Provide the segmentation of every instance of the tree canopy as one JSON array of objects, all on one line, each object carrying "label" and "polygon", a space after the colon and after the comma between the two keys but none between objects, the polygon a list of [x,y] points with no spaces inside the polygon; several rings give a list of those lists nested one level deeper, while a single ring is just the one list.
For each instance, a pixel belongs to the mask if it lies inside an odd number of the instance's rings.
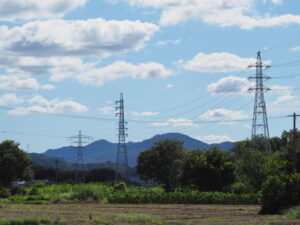
[{"label": "tree canopy", "polygon": [[137,163],[137,172],[141,177],[142,179],[147,180],[151,179],[159,183],[164,185],[166,191],[171,191],[179,185],[185,159],[187,152],[183,147],[183,143],[179,141],[167,139],[158,142],[151,148],[143,152],[138,156]]},{"label": "tree canopy", "polygon": [[0,186],[9,186],[13,181],[20,180],[29,180],[32,178],[33,174],[31,167],[31,160],[27,153],[22,150],[19,148],[19,144],[13,141],[8,140],[1,143],[0,144]]}]

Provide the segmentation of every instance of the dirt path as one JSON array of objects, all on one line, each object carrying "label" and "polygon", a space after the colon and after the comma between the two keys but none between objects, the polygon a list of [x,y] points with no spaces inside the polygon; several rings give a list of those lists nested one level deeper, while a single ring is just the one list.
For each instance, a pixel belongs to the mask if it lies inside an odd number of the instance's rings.
[{"label": "dirt path", "polygon": [[258,215],[259,206],[229,205],[123,205],[101,204],[56,204],[34,205],[21,205],[14,204],[10,205],[0,205],[0,218],[23,217],[38,217],[51,218],[58,224],[94,224],[98,223],[107,224],[170,224],[174,225],[185,224],[202,224],[206,225],[221,224],[228,224],[237,225],[242,224],[246,225],[257,224],[272,224],[277,225],[282,224],[286,225],[291,224],[300,224],[300,220],[287,220],[281,215]]}]

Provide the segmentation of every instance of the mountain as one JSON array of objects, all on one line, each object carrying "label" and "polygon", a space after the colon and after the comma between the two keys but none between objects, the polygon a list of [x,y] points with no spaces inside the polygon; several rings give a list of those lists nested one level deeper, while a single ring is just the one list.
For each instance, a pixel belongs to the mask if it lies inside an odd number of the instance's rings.
[{"label": "mountain", "polygon": [[[166,139],[172,139],[184,142],[183,143],[183,146],[189,150],[196,149],[207,149],[214,146],[218,146],[224,150],[228,150],[235,144],[231,142],[225,142],[223,143],[210,145],[185,135],[178,133],[166,133],[168,134],[157,135],[149,139],[139,142],[127,142],[128,162],[130,167],[136,166],[136,160],[140,152],[144,151],[152,147],[155,142]],[[109,142],[105,140],[99,140],[87,145],[84,149],[84,157],[85,163],[104,163],[108,161],[115,162],[117,145],[118,144]],[[69,162],[75,162],[75,155],[77,147],[72,146],[55,149],[50,149],[46,151],[43,155],[49,157],[56,157],[60,158]]]}]

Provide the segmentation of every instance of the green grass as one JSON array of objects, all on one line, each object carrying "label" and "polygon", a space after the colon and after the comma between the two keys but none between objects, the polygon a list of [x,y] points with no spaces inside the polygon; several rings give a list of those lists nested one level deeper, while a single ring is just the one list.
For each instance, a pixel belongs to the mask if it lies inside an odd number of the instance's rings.
[{"label": "green grass", "polygon": [[35,218],[4,218],[0,219],[0,225],[33,225],[48,224],[52,224],[52,221],[50,219],[44,218],[37,218],[33,217]]},{"label": "green grass", "polygon": [[300,219],[300,207],[293,207],[295,208],[291,208],[285,211],[284,213],[287,219]]},{"label": "green grass", "polygon": [[25,188],[22,194],[17,194],[4,199],[0,199],[0,203],[37,204],[41,204],[49,202],[58,203],[96,202],[103,203],[132,204],[259,204],[261,197],[259,194],[240,194],[216,192],[199,192],[194,190],[184,191],[177,191],[170,193],[165,192],[162,188],[157,187],[149,188],[130,186],[123,190],[116,190],[113,185],[110,185],[98,183],[90,183],[88,184],[64,184]]},{"label": "green grass", "polygon": [[101,214],[101,218],[84,219],[80,218],[72,219],[72,222],[92,222],[101,224],[105,224],[124,223],[137,223],[164,224],[164,221],[159,217],[151,215],[141,214],[135,214],[131,213],[127,214],[123,213],[106,213],[102,215]]}]

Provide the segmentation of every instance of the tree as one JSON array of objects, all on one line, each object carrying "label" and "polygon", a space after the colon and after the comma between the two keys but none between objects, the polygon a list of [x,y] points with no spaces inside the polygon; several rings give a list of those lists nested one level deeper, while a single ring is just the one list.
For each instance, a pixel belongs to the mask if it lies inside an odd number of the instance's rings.
[{"label": "tree", "polygon": [[20,180],[30,180],[32,177],[33,173],[31,167],[31,160],[29,156],[24,151],[19,148],[19,144],[13,141],[9,140],[5,141],[0,144],[0,186],[9,186],[13,181]]},{"label": "tree", "polygon": [[188,153],[187,159],[184,166],[184,170],[182,178],[182,184],[187,186],[192,185],[196,185],[199,191],[222,191],[226,187],[233,183],[234,179],[233,170],[234,172],[233,162],[233,158],[230,154],[215,147],[207,151],[195,150]]},{"label": "tree", "polygon": [[87,172],[86,177],[86,181],[89,182],[102,182],[113,181],[115,179],[116,175],[116,171],[110,168],[96,168]]},{"label": "tree", "polygon": [[137,163],[137,172],[141,177],[142,179],[147,180],[151,179],[161,184],[163,184],[166,191],[172,191],[179,185],[181,176],[183,171],[183,167],[185,159],[187,152],[183,147],[183,143],[179,141],[167,139],[155,143],[155,145],[148,150],[143,152],[138,156]]}]

